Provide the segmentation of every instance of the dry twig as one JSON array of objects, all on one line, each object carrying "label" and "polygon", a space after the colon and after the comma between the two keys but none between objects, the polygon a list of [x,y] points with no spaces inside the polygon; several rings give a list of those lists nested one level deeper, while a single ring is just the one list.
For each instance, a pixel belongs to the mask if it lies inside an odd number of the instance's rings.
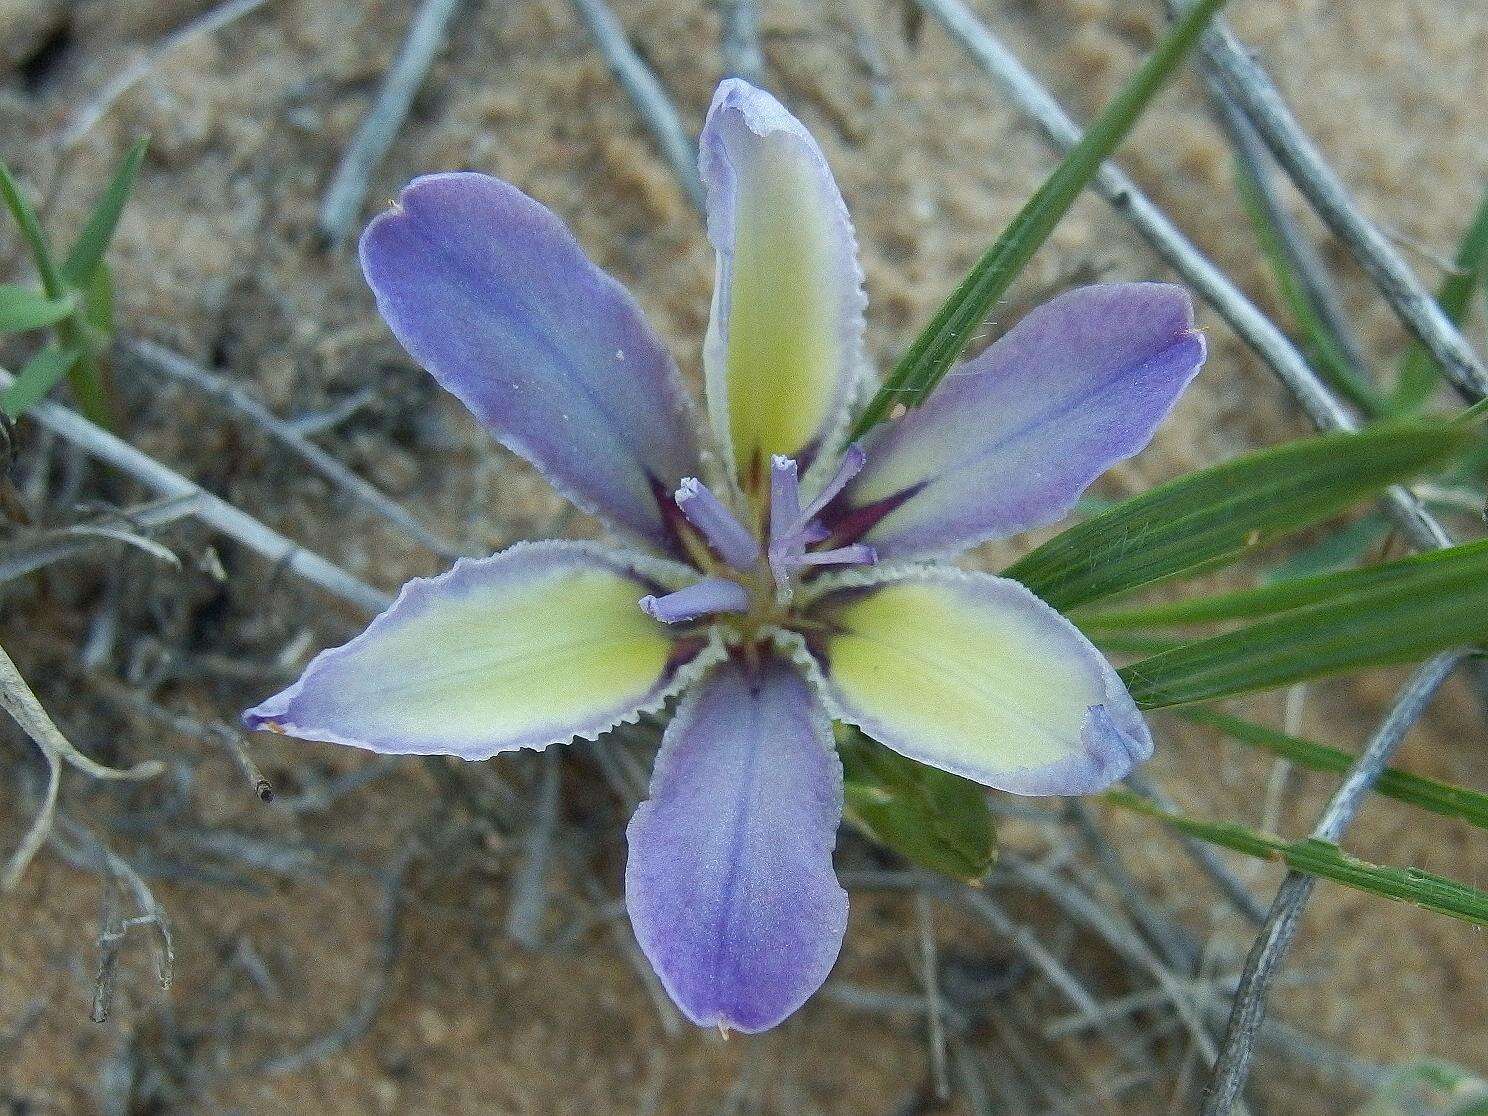
[{"label": "dry twig", "polygon": [[371,175],[390,148],[435,57],[444,42],[448,25],[461,0],[425,0],[413,20],[400,52],[384,78],[372,106],[347,147],[323,197],[318,216],[318,229],[329,245],[340,245],[358,218]]},{"label": "dry twig", "polygon": [[[1235,36],[1223,19],[1215,18],[1203,36],[1200,48],[1208,68],[1248,117],[1283,168],[1309,203],[1374,281],[1379,290],[1403,322],[1432,355],[1463,398],[1473,403],[1488,395],[1488,373],[1479,357],[1389,240],[1357,207],[1344,184],[1294,118],[1279,90],[1251,52]],[[1189,7],[1183,0],[1166,0],[1169,12],[1177,14]]]},{"label": "dry twig", "polygon": [[[221,498],[214,495],[60,404],[42,400],[30,408],[26,415],[95,458],[114,466],[163,496],[195,499],[197,517],[251,550],[365,612],[380,612],[391,603],[391,598],[318,555],[303,548]],[[15,377],[0,368],[0,389],[9,388]]]},{"label": "dry twig", "polygon": [[[1294,939],[1300,915],[1316,883],[1316,877],[1289,870],[1278,891],[1266,921],[1247,958],[1203,1108],[1204,1116],[1227,1116],[1235,1106],[1249,1070],[1255,1038],[1264,1019],[1269,988]],[[1417,669],[1402,689],[1390,711],[1329,802],[1311,837],[1337,843],[1401,742],[1425,711],[1438,689],[1464,657],[1461,652],[1438,655]]]},{"label": "dry twig", "polygon": [[699,212],[704,211],[705,199],[697,167],[695,145],[688,135],[664,87],[628,39],[620,22],[603,0],[573,0],[574,6],[591,34],[597,47],[633,104],[683,189]]},{"label": "dry twig", "polygon": [[60,731],[41,705],[8,655],[0,647],[0,704],[34,742],[48,764],[48,778],[41,808],[0,878],[0,890],[9,891],[15,887],[24,871],[51,832],[54,821],[63,765],[70,765],[97,780],[141,780],[155,777],[164,770],[163,764],[155,760],[144,761],[127,769],[114,769],[98,763],[77,750]]},{"label": "dry twig", "polygon": [[74,146],[106,115],[116,101],[153,70],[170,52],[192,39],[211,33],[263,6],[266,0],[227,0],[175,30],[150,49],[140,54],[123,70],[107,83],[97,95],[79,109],[53,138],[54,146],[64,151]]},{"label": "dry twig", "polygon": [[421,544],[443,557],[456,557],[466,553],[462,548],[438,535],[390,497],[311,441],[301,430],[275,415],[244,388],[219,375],[199,366],[162,345],[143,339],[123,339],[118,344],[119,352],[139,368],[192,386],[258,426],[339,488]]}]

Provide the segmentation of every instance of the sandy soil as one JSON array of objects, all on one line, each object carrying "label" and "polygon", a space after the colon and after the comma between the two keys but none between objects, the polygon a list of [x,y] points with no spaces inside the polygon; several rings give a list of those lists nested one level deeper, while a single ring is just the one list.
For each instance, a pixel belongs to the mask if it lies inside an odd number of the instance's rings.
[{"label": "sandy soil", "polygon": [[[929,1112],[923,1021],[820,997],[778,1033],[750,1040],[666,1029],[630,960],[617,911],[624,811],[578,747],[564,758],[564,817],[575,836],[553,871],[547,950],[520,950],[503,930],[518,840],[489,824],[479,840],[440,827],[457,809],[431,767],[404,761],[326,810],[263,807],[249,798],[225,753],[130,713],[99,677],[147,679],[160,704],[206,717],[231,715],[358,619],[220,542],[225,585],[197,565],[167,576],[144,560],[74,564],[4,589],[3,641],[79,745],[104,758],[168,757],[174,773],[138,799],[133,829],[115,826],[120,798],[69,778],[65,806],[162,877],[155,890],[178,924],[179,976],[168,995],[155,986],[144,938],[131,938],[112,1019],[88,1023],[100,881],[44,853],[0,918],[0,1097],[18,1112]],[[64,162],[42,140],[133,54],[200,10],[179,0],[60,3],[0,0],[0,25],[17,28],[0,55],[0,149],[64,227],[81,212],[131,138],[148,131],[153,145],[113,254],[124,330],[168,343],[254,388],[280,414],[310,413],[374,389],[327,443],[344,460],[445,532],[480,550],[549,529],[561,506],[412,365],[378,322],[350,252],[320,252],[312,231],[318,195],[404,32],[408,4],[281,0],[175,52],[122,100]],[[877,0],[764,5],[768,80],[822,140],[857,222],[868,277],[872,352],[885,365],[1052,166],[1048,152],[942,33]],[[371,191],[369,213],[417,172],[468,166],[508,177],[568,218],[592,256],[628,283],[687,369],[696,370],[713,268],[699,223],[563,0],[469,4]],[[1374,217],[1447,255],[1488,174],[1488,10],[1470,0],[1344,5],[1237,1],[1234,23],[1261,50],[1307,125]],[[1277,1014],[1373,1062],[1442,1056],[1488,1071],[1484,936],[1467,926],[1324,886],[1311,905]],[[381,587],[441,566],[199,397],[143,379],[121,382],[136,443]],[[981,926],[949,907],[936,912],[937,939],[949,958],[997,989],[967,1042],[994,1089],[1043,1065],[1056,1092],[1041,1108],[1085,1112],[1180,1112],[1192,1103],[1169,1072],[1136,1084],[1106,1042],[1076,1038],[1021,1051],[1019,1037],[1065,1009]],[[1126,151],[1125,164],[1213,255],[1274,311],[1278,306],[1232,198],[1230,163],[1191,80],[1167,94]],[[1159,31],[1158,5],[1141,0],[983,3],[984,14],[1081,117],[1102,105]],[[1113,496],[1305,429],[1281,391],[1214,321],[1212,361],[1149,452],[1101,484]],[[1076,278],[1164,276],[1161,267],[1097,201],[1082,201],[1033,263],[997,323]],[[1154,771],[1193,811],[1260,822],[1270,764],[1166,720]],[[716,13],[704,6],[636,0],[616,10],[695,128],[719,71]],[[1108,818],[1145,885],[1211,945],[1216,972],[1231,972],[1248,936],[1149,824]],[[1356,853],[1488,884],[1488,851],[1478,833],[1376,802],[1348,840]],[[838,979],[893,994],[918,995],[913,906],[905,896],[858,893]],[[1488,787],[1483,734],[1465,692],[1453,688],[1403,754],[1414,771]],[[1356,748],[1397,679],[1381,676],[1313,689],[1300,725],[1318,738]],[[1270,1057],[1256,1078],[1262,1112],[1352,1112],[1358,1094]],[[1041,902],[1011,891],[1004,897],[1103,995],[1126,989],[1115,961]],[[284,797],[307,791],[305,768],[331,779],[368,761],[332,747],[266,739],[254,753]],[[139,495],[93,468],[30,448],[34,490],[124,501]],[[1383,361],[1400,352],[1402,335],[1334,245],[1324,245],[1362,330]],[[1274,821],[1282,832],[1304,832],[1330,788],[1323,778],[1291,776],[1279,784]],[[296,1068],[270,1067],[354,1014],[372,990],[379,1008],[366,1034]],[[396,936],[384,938],[385,867],[417,831],[426,849],[401,881]],[[540,768],[526,756],[485,765],[478,778],[529,796]],[[94,614],[107,607],[121,622],[91,675],[76,665]],[[29,815],[29,796],[0,797],[7,849]],[[1049,838],[1033,824],[1008,825],[1008,846],[1042,854]],[[28,748],[7,725],[0,757],[18,773]],[[0,237],[0,279],[21,274],[8,228]],[[187,555],[206,559],[212,540],[190,532],[174,537]],[[1280,695],[1250,702],[1253,715],[1280,724]],[[871,866],[871,852],[847,839],[843,866]],[[1278,874],[1241,864],[1264,893]]]}]

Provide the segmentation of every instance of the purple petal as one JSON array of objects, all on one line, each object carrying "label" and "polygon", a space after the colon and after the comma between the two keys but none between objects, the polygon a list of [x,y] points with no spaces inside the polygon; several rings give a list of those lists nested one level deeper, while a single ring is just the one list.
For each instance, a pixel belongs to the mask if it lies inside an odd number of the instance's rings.
[{"label": "purple petal", "polygon": [[748,491],[763,495],[772,454],[796,457],[804,468],[845,423],[846,407],[861,378],[864,295],[854,233],[842,198],[821,150],[806,128],[772,96],[735,78],[719,85],[700,138],[700,172],[707,191],[708,234],[717,254],[717,278],[704,358],[709,414],[727,459]]},{"label": "purple petal", "polygon": [[921,407],[868,433],[868,462],[824,518],[844,541],[862,538],[888,559],[956,552],[990,539],[1009,536],[1063,518],[1087,486],[1109,467],[1141,450],[1201,365],[1206,351],[1202,335],[1193,329],[1192,308],[1186,291],[1171,285],[1141,283],[1092,286],[1066,292],[1033,311],[986,351],[951,372]]},{"label": "purple petal", "polygon": [[319,653],[295,684],[242,715],[248,726],[386,753],[445,754],[476,760],[516,748],[539,748],[579,736],[591,737],[645,710],[656,709],[677,688],[679,668],[702,647],[697,639],[680,642],[636,607],[637,597],[657,587],[633,558],[591,542],[522,543],[488,559],[462,559],[444,576],[407,583],[392,606],[349,644]]},{"label": "purple petal", "polygon": [[842,777],[825,710],[794,666],[771,657],[755,670],[734,659],[715,668],[684,700],[664,736],[647,801],[637,811],[628,828],[627,903],[638,940],[674,1001],[696,1024],[756,1033],[779,1024],[821,986],[839,953],[847,918],[847,898],[832,869],[832,851],[843,805]]},{"label": "purple petal", "polygon": [[362,237],[360,259],[382,315],[407,351],[472,411],[500,442],[537,466],[557,489],[585,511],[605,517],[659,546],[669,546],[671,537],[657,503],[658,493],[668,497],[682,478],[699,471],[690,404],[672,360],[625,289],[587,259],[571,234],[553,213],[506,182],[473,172],[419,177],[404,189],[395,208],[375,218]]},{"label": "purple petal", "polygon": [[859,726],[871,737],[911,758],[1002,790],[1032,795],[1093,793],[1110,785],[1152,754],[1150,731],[1112,665],[1066,618],[1012,580],[925,564],[844,577],[811,605],[808,615],[822,626],[808,641],[821,664],[833,715]]}]

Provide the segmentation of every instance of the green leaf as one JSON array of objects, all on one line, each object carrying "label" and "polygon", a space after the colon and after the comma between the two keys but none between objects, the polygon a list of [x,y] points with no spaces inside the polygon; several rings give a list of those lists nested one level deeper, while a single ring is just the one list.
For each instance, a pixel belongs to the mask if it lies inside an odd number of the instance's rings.
[{"label": "green leaf", "polygon": [[1181,645],[1123,668],[1120,672],[1140,707],[1155,708],[1205,701],[1376,666],[1416,662],[1445,650],[1468,647],[1488,639],[1488,539],[1374,567],[1313,579],[1299,598],[1311,602],[1223,634]]},{"label": "green leaf", "polygon": [[848,439],[855,441],[899,404],[912,408],[921,404],[958,358],[971,337],[1104,162],[1122,142],[1225,0],[1197,0],[1170,29],[1164,39],[979,261],[912,344],[853,426]]},{"label": "green leaf", "polygon": [[1123,502],[1064,531],[1004,571],[1062,611],[1167,578],[1234,561],[1292,531],[1328,519],[1381,490],[1446,461],[1477,437],[1471,424],[1385,423],[1361,432],[1325,434],[1262,450],[1178,479]]},{"label": "green leaf", "polygon": [[68,297],[54,299],[25,287],[0,283],[0,334],[21,332],[53,325],[70,315],[76,307],[75,299]]},{"label": "green leaf", "polygon": [[61,279],[74,286],[86,287],[102,259],[115,232],[125,204],[132,189],[148,145],[148,138],[141,138],[130,149],[123,159],[61,267]]},{"label": "green leaf", "polygon": [[4,162],[0,159],[0,198],[10,211],[30,249],[45,292],[49,298],[62,298],[65,293],[65,286],[57,270],[35,212]]},{"label": "green leaf", "polygon": [[1429,565],[1432,555],[1421,555],[1369,567],[1274,582],[1255,588],[1143,607],[1076,613],[1073,617],[1081,628],[1089,631],[1139,629],[1240,619],[1255,619],[1326,601],[1386,588],[1393,583],[1420,577],[1422,565]]},{"label": "green leaf", "polygon": [[[1199,708],[1179,710],[1176,714],[1191,722],[1213,728],[1241,742],[1264,750],[1308,769],[1332,773],[1344,773],[1358,758],[1349,753],[1212,710]],[[1376,793],[1442,816],[1461,820],[1480,828],[1488,829],[1488,795],[1392,768],[1387,767],[1373,788]]]},{"label": "green leaf", "polygon": [[1478,925],[1488,926],[1488,893],[1441,876],[1414,869],[1376,865],[1348,855],[1335,844],[1311,838],[1291,841],[1231,822],[1211,822],[1167,811],[1126,790],[1109,790],[1101,796],[1106,802],[1162,821],[1174,829],[1207,842],[1258,858],[1281,861],[1294,870],[1337,882],[1354,889],[1408,903]]},{"label": "green leaf", "polygon": [[[1460,244],[1454,260],[1456,270],[1445,279],[1438,291],[1437,301],[1445,314],[1453,323],[1460,324],[1465,316],[1474,290],[1488,278],[1488,191],[1484,196]],[[1391,407],[1398,412],[1416,409],[1423,404],[1439,381],[1440,369],[1425,346],[1417,341],[1412,343],[1402,363]]]},{"label": "green leaf", "polygon": [[69,373],[83,355],[78,349],[50,345],[38,352],[19,372],[0,402],[0,407],[10,419],[17,418],[42,397],[65,375]]},{"label": "green leaf", "polygon": [[996,855],[996,831],[983,787],[949,773],[917,763],[890,750],[851,727],[840,723],[834,727],[844,771],[845,817],[865,834],[919,866],[959,880],[978,880],[988,869]]},{"label": "green leaf", "polygon": [[85,289],[84,316],[89,327],[101,338],[110,338],[114,331],[114,288],[112,270],[105,259],[95,267]]},{"label": "green leaf", "polygon": [[1281,296],[1295,324],[1302,332],[1310,361],[1327,382],[1371,418],[1384,417],[1390,407],[1371,384],[1361,378],[1341,343],[1324,320],[1307,288],[1292,266],[1282,238],[1261,195],[1261,187],[1247,161],[1237,157],[1235,175],[1239,199],[1253,227],[1261,253],[1269,265]]},{"label": "green leaf", "polygon": [[1374,511],[1366,514],[1339,529],[1327,531],[1316,543],[1303,548],[1266,572],[1268,581],[1278,581],[1330,572],[1354,566],[1363,561],[1370,549],[1383,543],[1390,533],[1391,526],[1381,513]]}]

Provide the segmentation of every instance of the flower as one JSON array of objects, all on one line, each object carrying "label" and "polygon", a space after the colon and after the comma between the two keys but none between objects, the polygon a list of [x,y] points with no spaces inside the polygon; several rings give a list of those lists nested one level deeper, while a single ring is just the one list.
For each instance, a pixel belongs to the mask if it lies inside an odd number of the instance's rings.
[{"label": "flower", "polygon": [[472,759],[595,736],[683,695],[664,734],[649,793],[628,827],[627,903],[638,940],[674,1001],[693,1022],[753,1032],[777,1025],[822,985],[840,950],[848,906],[831,864],[844,793],[830,726],[837,717],[908,757],[1016,794],[1076,794],[1101,790],[1151,754],[1151,735],[1112,666],[1068,621],[1016,582],[935,562],[934,558],[1060,519],[1097,475],[1140,450],[1202,363],[1205,347],[1183,290],[1149,283],[1088,286],[1055,297],[949,376],[922,406],[841,447],[850,411],[867,387],[862,343],[865,298],[851,222],[823,155],[805,128],[767,93],[732,79],[718,87],[702,134],[700,159],[718,275],[703,359],[709,430],[700,444],[678,369],[623,288],[590,262],[558,217],[508,183],[476,173],[417,178],[363,234],[360,259],[383,316],[406,350],[508,447],[531,462],[568,498],[644,548],[571,541],[528,542],[404,587],[394,604],[348,645],[319,653],[297,683],[244,714],[248,725],[388,753],[443,754]]}]

